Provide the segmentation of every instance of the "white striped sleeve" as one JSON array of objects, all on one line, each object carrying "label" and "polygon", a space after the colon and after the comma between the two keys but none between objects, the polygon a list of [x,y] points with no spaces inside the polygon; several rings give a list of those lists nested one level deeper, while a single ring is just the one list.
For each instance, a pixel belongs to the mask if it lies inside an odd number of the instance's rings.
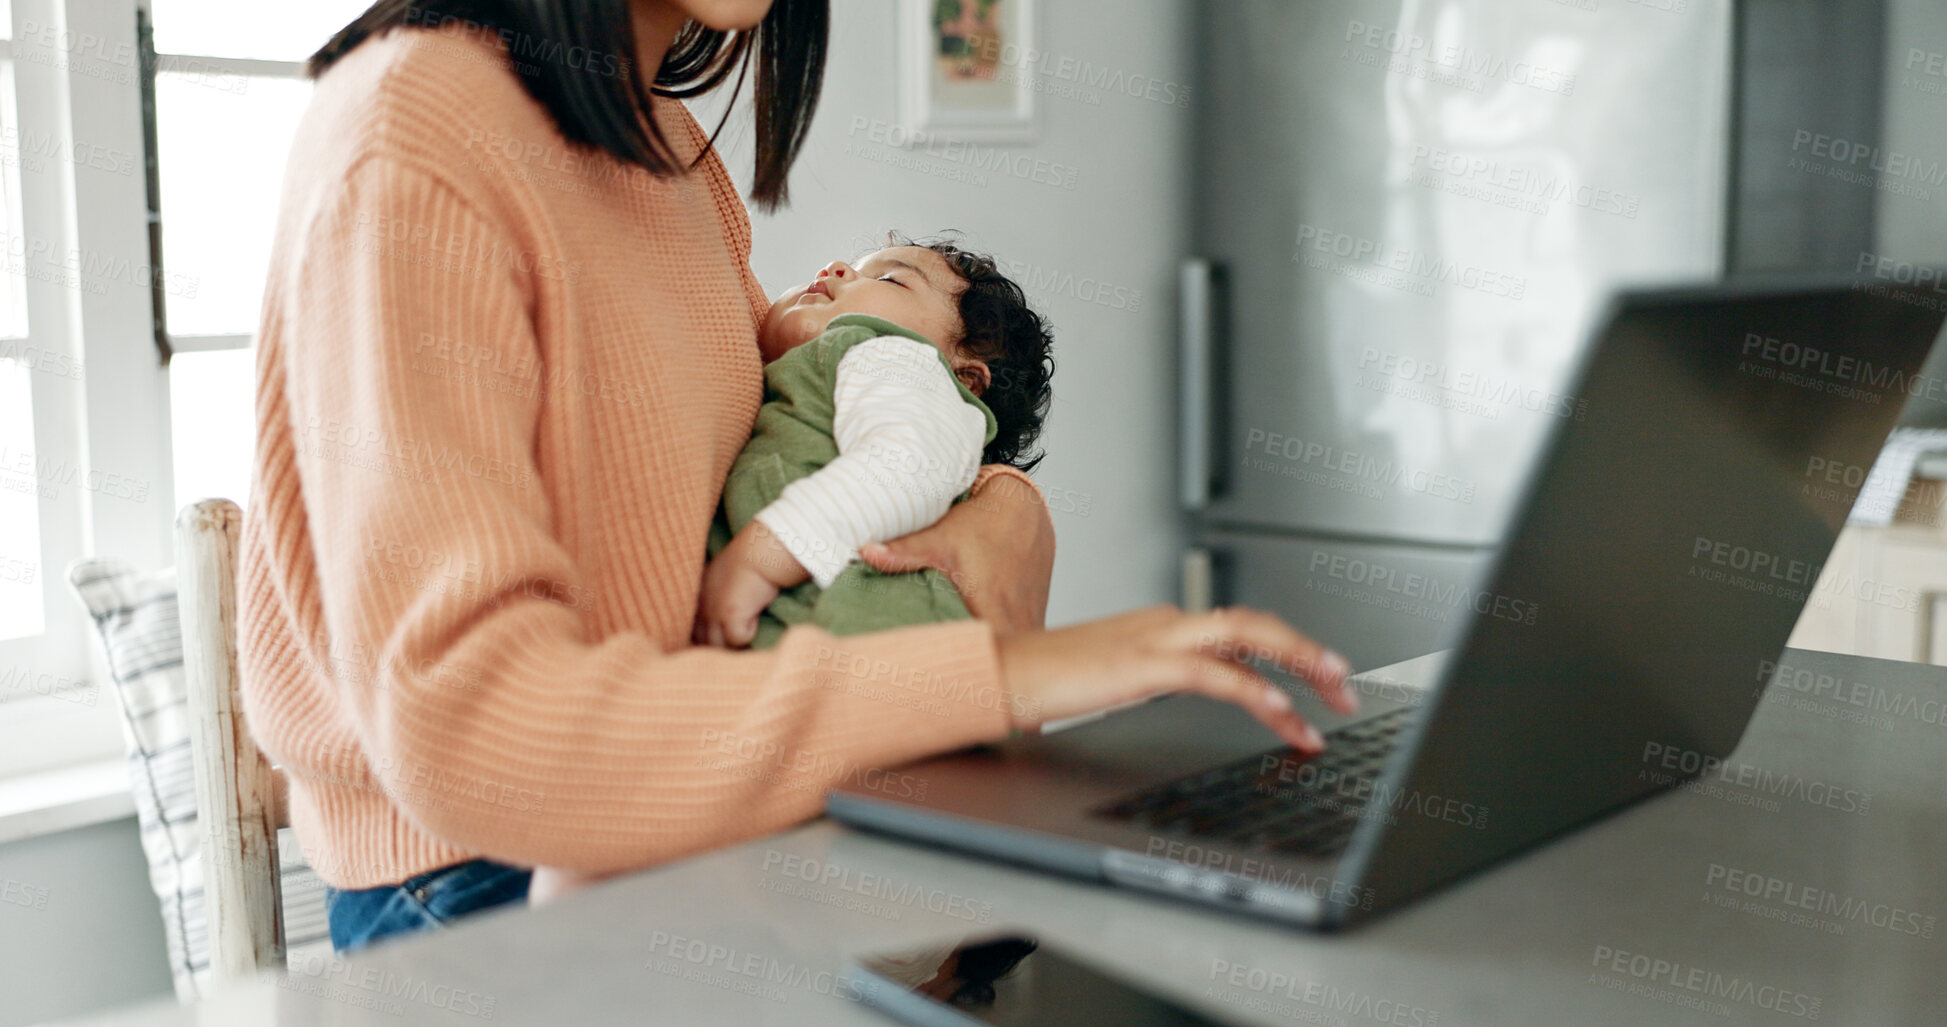
[{"label": "white striped sleeve", "polygon": [[834,435],[840,455],[819,470],[786,486],[778,499],[756,514],[821,587],[827,588],[866,543],[887,541],[929,526],[939,520],[978,474],[987,421],[981,411],[961,397],[953,376],[931,346],[905,337],[884,336],[854,345],[838,363],[834,393]]}]

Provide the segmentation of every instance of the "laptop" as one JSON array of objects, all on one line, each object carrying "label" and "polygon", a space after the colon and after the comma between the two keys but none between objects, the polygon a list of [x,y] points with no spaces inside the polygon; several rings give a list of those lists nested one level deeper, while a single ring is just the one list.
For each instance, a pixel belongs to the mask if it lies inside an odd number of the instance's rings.
[{"label": "laptop", "polygon": [[1507,521],[1498,553],[1458,608],[1469,611],[1451,649],[1392,668],[1395,679],[1357,720],[1326,733],[1326,752],[1307,759],[1238,708],[1198,696],[1171,695],[1113,712],[1078,727],[926,759],[904,769],[925,788],[839,787],[828,796],[828,813],[856,828],[1328,930],[1359,922],[1716,767],[1735,747],[1877,455],[1906,402],[1947,402],[1947,383],[1927,383],[1920,369],[1942,327],[1947,291],[1869,277],[1797,276],[1619,294],[1611,301],[1569,381],[1581,413],[1553,424]]}]

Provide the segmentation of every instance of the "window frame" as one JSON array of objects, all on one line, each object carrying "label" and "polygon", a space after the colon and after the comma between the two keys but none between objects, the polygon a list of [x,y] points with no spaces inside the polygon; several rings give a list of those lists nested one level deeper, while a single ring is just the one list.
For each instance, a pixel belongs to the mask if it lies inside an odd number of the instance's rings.
[{"label": "window frame", "polygon": [[[143,275],[151,275],[147,176],[49,156],[34,170],[20,164],[21,235],[79,269],[66,281],[26,274],[27,345],[79,361],[79,376],[31,373],[36,460],[60,460],[71,483],[40,499],[41,582],[46,629],[41,635],[0,642],[0,666],[45,671],[86,683],[63,694],[0,693],[0,778],[122,754],[121,709],[92,627],[66,585],[66,568],[73,559],[109,554],[143,571],[171,566],[175,506],[167,370],[155,345],[155,307]],[[11,36],[3,48],[14,69],[17,131],[76,154],[76,143],[147,156],[138,61],[137,12],[147,0],[14,0]],[[100,481],[106,474],[138,482],[141,497],[75,484]]]},{"label": "window frame", "polygon": [[304,62],[170,53],[147,56],[138,23],[149,15],[149,0],[13,0],[11,31],[0,52],[14,67],[17,132],[73,149],[76,142],[140,156],[141,174],[47,158],[36,173],[20,167],[21,234],[84,266],[139,269],[101,291],[26,275],[27,335],[1,342],[64,355],[82,371],[72,377],[30,372],[36,458],[58,460],[84,483],[114,473],[139,483],[142,502],[71,484],[40,500],[39,517],[44,632],[0,642],[0,669],[32,668],[38,681],[73,687],[0,691],[0,779],[122,755],[121,709],[95,630],[65,581],[71,561],[95,555],[113,556],[144,572],[174,565],[173,528],[180,497],[175,497],[168,354],[245,350],[254,344],[254,334],[176,335],[167,331],[159,239],[152,244],[151,226],[162,231],[154,174],[156,117],[143,72],[302,79]]},{"label": "window frame", "polygon": [[[155,73],[211,73],[252,78],[276,78],[303,79],[304,62],[167,53],[157,52],[155,56]],[[256,338],[251,334],[177,334],[167,329],[167,302],[164,298],[162,308],[156,320],[157,341],[166,353],[216,352],[251,348]],[[150,120],[146,127],[148,138],[154,139],[157,128],[153,108],[145,108],[144,117]],[[151,218],[166,231],[166,224],[158,211]],[[156,206],[160,208],[162,199],[157,189]],[[241,502],[242,497],[229,497]]]}]

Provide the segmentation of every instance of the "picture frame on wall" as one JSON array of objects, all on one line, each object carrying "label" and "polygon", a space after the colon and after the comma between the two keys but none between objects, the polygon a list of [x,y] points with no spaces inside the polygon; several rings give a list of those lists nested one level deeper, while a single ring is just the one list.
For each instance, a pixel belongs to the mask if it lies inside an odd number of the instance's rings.
[{"label": "picture frame on wall", "polygon": [[901,117],[910,144],[929,139],[951,139],[999,143],[1026,143],[1035,140],[1038,131],[1033,91],[1037,0],[900,0]]}]

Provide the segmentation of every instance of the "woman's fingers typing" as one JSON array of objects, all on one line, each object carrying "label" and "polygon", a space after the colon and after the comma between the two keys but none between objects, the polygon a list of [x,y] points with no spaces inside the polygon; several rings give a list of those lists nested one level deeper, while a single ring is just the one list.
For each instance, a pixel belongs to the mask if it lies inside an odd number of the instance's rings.
[{"label": "woman's fingers typing", "polygon": [[1273,683],[1249,668],[1227,660],[1208,656],[1184,657],[1176,678],[1190,682],[1186,690],[1240,706],[1292,745],[1311,752],[1324,749],[1323,737],[1293,709],[1290,698]]},{"label": "woman's fingers typing", "polygon": [[1315,751],[1324,747],[1321,737],[1292,707],[1290,697],[1251,666],[1256,661],[1305,677],[1332,708],[1350,714],[1357,704],[1346,682],[1348,668],[1344,660],[1271,615],[1242,607],[1191,615],[1164,605],[1057,630],[1001,638],[1002,669],[1010,689],[1034,699],[1035,723],[1082,714],[1164,692],[1192,691],[1242,707],[1293,746]]},{"label": "woman's fingers typing", "polygon": [[1350,666],[1343,657],[1302,634],[1274,615],[1243,607],[1229,607],[1194,615],[1182,615],[1169,631],[1172,641],[1242,665],[1261,661],[1278,670],[1304,678],[1327,704],[1341,713],[1350,714],[1358,710],[1356,696],[1347,682]]}]

